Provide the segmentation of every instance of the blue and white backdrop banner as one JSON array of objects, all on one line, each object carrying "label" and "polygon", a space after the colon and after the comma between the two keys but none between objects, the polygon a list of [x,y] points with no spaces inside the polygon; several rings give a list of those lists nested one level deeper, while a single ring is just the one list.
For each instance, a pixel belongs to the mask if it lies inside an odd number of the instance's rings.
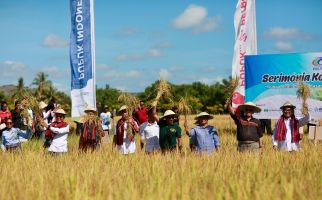
[{"label": "blue and white backdrop banner", "polygon": [[71,89],[72,111],[72,117],[76,118],[84,114],[84,110],[87,106],[91,106],[96,107],[95,77],[95,53],[94,30],[94,19],[93,0],[70,0],[71,20],[70,50],[71,79]]}]

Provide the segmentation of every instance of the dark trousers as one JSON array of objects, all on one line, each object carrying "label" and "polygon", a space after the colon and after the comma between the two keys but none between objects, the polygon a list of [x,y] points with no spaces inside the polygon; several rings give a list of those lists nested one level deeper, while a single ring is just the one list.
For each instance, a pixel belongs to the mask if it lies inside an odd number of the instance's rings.
[{"label": "dark trousers", "polygon": [[271,119],[260,119],[262,132],[264,133],[265,132],[270,135],[272,135],[271,123]]}]

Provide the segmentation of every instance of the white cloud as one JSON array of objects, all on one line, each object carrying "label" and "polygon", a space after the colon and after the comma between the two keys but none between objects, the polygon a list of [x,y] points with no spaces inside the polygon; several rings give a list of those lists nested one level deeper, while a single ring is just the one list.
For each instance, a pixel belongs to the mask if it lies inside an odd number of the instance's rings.
[{"label": "white cloud", "polygon": [[180,72],[184,70],[185,68],[182,66],[176,65],[171,66],[169,69],[171,72]]},{"label": "white cloud", "polygon": [[154,48],[150,49],[147,53],[147,56],[153,57],[157,57],[161,56],[161,51],[160,50],[156,48]]},{"label": "white cloud", "polygon": [[292,43],[288,42],[279,41],[274,44],[274,45],[277,50],[286,51],[291,51],[293,50],[293,46]]},{"label": "white cloud", "polygon": [[274,28],[270,28],[268,31],[264,32],[264,36],[269,39],[284,40],[290,40],[297,39],[306,40],[310,40],[314,37],[313,36],[307,33],[305,33],[299,29],[297,28],[292,28],[276,27],[272,27]]},{"label": "white cloud", "polygon": [[126,27],[124,28],[123,28],[116,33],[116,36],[131,36],[137,34],[135,33],[139,33],[138,32],[137,28],[131,27]]},{"label": "white cloud", "polygon": [[162,79],[169,80],[170,75],[171,75],[169,71],[166,69],[161,69],[159,72],[159,77]]},{"label": "white cloud", "polygon": [[140,54],[120,54],[122,55],[118,55],[115,59],[118,61],[136,61],[144,59],[144,55]]},{"label": "white cloud", "polygon": [[207,10],[205,7],[197,5],[191,4],[184,10],[182,14],[181,14],[172,21],[173,28],[174,27],[178,29],[185,29],[192,28],[194,33],[199,33],[212,31],[216,28],[217,28],[220,21],[220,17],[214,17],[208,18],[207,15]]},{"label": "white cloud", "polygon": [[10,70],[11,71],[15,71],[17,72],[25,68],[25,64],[22,64],[24,63],[8,60],[6,61],[5,61],[1,63],[0,64],[1,70],[4,71]]},{"label": "white cloud", "polygon": [[155,48],[160,49],[164,49],[173,47],[172,46],[172,44],[170,42],[166,41],[167,42],[162,42],[156,45],[155,44]]},{"label": "white cloud", "polygon": [[105,64],[97,64],[96,67],[96,69],[101,70],[111,70],[112,68],[112,66]]},{"label": "white cloud", "polygon": [[114,70],[110,71],[108,73],[104,74],[104,77],[109,78],[136,78],[141,76],[143,74],[139,71],[137,70],[121,71]]},{"label": "white cloud", "polygon": [[50,48],[60,48],[68,46],[69,42],[66,40],[56,35],[56,34],[51,33],[49,34],[44,38],[43,42],[43,46]]},{"label": "white cloud", "polygon": [[206,18],[207,14],[207,9],[204,7],[192,4],[191,3],[184,11],[184,12],[174,19],[172,23],[175,28],[182,29],[194,27],[198,25]]},{"label": "white cloud", "polygon": [[[49,77],[53,79],[60,78],[70,76],[70,69],[69,67],[63,68],[59,68],[55,66],[48,66],[41,68],[41,71],[44,72],[49,75]],[[53,81],[55,80],[51,80]]]}]

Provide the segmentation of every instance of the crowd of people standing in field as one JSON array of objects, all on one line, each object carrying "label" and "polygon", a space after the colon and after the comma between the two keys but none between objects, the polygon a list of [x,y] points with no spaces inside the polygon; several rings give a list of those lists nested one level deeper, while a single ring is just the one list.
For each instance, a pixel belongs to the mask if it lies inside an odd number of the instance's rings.
[{"label": "crowd of people standing in field", "polygon": [[[181,140],[183,133],[189,136],[189,144],[192,152],[211,154],[220,149],[220,142],[219,135],[216,128],[208,124],[209,120],[213,119],[212,115],[206,112],[201,112],[195,116],[195,127],[189,128],[187,122],[183,123],[184,131],[179,127],[179,115],[176,106],[171,110],[166,110],[160,118],[157,112],[157,106],[155,105],[148,109],[142,100],[137,109],[132,112],[127,105],[121,106],[117,112],[112,113],[108,106],[104,106],[102,113],[98,114],[97,109],[90,106],[86,107],[84,111],[85,115],[76,120],[79,136],[79,150],[84,152],[97,150],[106,143],[110,143],[109,138],[113,134],[112,147],[122,154],[132,154],[136,152],[135,134],[138,134],[140,138],[140,147],[148,154],[160,152],[164,153],[176,151],[181,151],[183,146]],[[44,146],[52,154],[64,154],[68,152],[68,136],[70,132],[70,126],[65,121],[66,112],[60,106],[54,102],[45,103],[44,101],[39,102],[37,113],[22,106],[21,101],[16,100],[14,109],[10,111],[8,105],[5,101],[1,102],[0,121],[1,147],[3,151],[20,151],[22,142],[26,141],[32,137],[38,137],[44,142]],[[237,148],[238,152],[260,152],[260,148],[263,146],[261,139],[263,135],[262,124],[259,119],[254,118],[253,114],[261,112],[261,109],[251,102],[244,103],[234,110],[230,105],[232,100],[227,99],[226,103],[230,115],[237,127],[236,135],[238,143]],[[295,106],[289,102],[285,102],[280,108],[282,112],[281,116],[277,121],[274,127],[272,135],[272,143],[274,148],[287,151],[298,151],[300,148],[300,142],[302,138],[299,128],[309,122],[309,114],[298,120],[294,115]],[[117,113],[121,118],[115,123],[114,118]]]}]

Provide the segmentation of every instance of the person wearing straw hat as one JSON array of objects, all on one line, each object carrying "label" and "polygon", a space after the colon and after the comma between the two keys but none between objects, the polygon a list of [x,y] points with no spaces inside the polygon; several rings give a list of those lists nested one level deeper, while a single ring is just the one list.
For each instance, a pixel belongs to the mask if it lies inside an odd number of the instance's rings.
[{"label": "person wearing straw hat", "polygon": [[134,119],[129,116],[129,110],[127,106],[123,105],[119,110],[118,114],[122,116],[121,117],[118,121],[115,129],[113,141],[113,147],[117,146],[118,151],[122,154],[131,154],[135,153],[136,149],[135,138],[134,139],[135,133],[139,133],[139,128],[137,123]]},{"label": "person wearing straw hat", "polygon": [[46,113],[46,109],[48,105],[44,102],[43,101],[39,102],[39,111],[41,115],[42,116],[36,116],[35,125],[34,124],[35,130],[35,131],[34,135],[39,138],[41,138],[44,142],[45,140],[45,135],[46,127],[42,126],[41,120],[42,121],[44,121],[47,125],[51,125],[48,122],[48,118],[51,114],[51,110],[48,110]]},{"label": "person wearing straw hat", "polygon": [[230,99],[227,99],[226,104],[227,106],[228,104],[228,110],[232,118],[237,126],[237,135],[238,145],[237,150],[240,152],[248,151],[259,152],[260,149],[262,145],[260,139],[263,135],[261,128],[261,124],[259,120],[254,118],[253,115],[254,113],[258,113],[262,110],[252,102],[248,102],[244,104],[238,106],[238,110],[240,111],[240,116],[236,115],[236,114],[230,105]]},{"label": "person wearing straw hat", "polygon": [[219,148],[220,144],[218,134],[216,129],[214,126],[208,125],[208,121],[214,117],[206,112],[201,112],[195,117],[196,123],[197,125],[193,128],[191,129],[189,134],[190,138],[190,145],[191,151],[195,151],[199,153],[205,152],[209,154],[213,153],[213,152]]},{"label": "person wearing straw hat", "polygon": [[294,114],[294,109],[295,111],[296,106],[287,101],[279,108],[281,109],[283,113],[280,118],[276,122],[272,137],[273,145],[274,148],[278,148],[279,150],[292,151],[298,151],[300,148],[300,141],[302,138],[302,134],[300,134],[299,128],[303,126],[309,122],[309,115],[305,116],[301,119],[297,119]]},{"label": "person wearing straw hat", "polygon": [[69,126],[64,120],[66,113],[63,109],[60,108],[55,111],[55,121],[53,121],[49,126],[45,121],[41,121],[42,125],[46,128],[46,132],[45,135],[47,140],[48,138],[50,144],[48,150],[50,153],[55,154],[62,154],[67,152],[68,151],[67,142],[69,131]]},{"label": "person wearing straw hat", "polygon": [[146,147],[145,149],[146,153],[151,153],[159,151],[160,147],[159,142],[159,134],[160,130],[159,126],[157,122],[157,114],[156,107],[153,107],[148,110],[148,121],[143,123],[139,128],[140,136],[141,149],[145,148],[144,147],[144,143],[146,143]]},{"label": "person wearing straw hat", "polygon": [[159,141],[160,147],[163,153],[170,151],[176,150],[177,146],[181,152],[182,147],[181,138],[181,129],[178,125],[174,123],[174,119],[176,115],[176,113],[171,110],[166,110],[164,114],[161,118],[159,123],[160,129],[160,136]]},{"label": "person wearing straw hat", "polygon": [[85,152],[88,150],[94,151],[94,150],[100,148],[101,138],[105,136],[105,134],[103,130],[102,131],[101,121],[97,115],[97,111],[95,107],[89,106],[87,106],[84,111],[86,114],[83,118],[83,130],[80,136],[79,145],[79,149]]}]

